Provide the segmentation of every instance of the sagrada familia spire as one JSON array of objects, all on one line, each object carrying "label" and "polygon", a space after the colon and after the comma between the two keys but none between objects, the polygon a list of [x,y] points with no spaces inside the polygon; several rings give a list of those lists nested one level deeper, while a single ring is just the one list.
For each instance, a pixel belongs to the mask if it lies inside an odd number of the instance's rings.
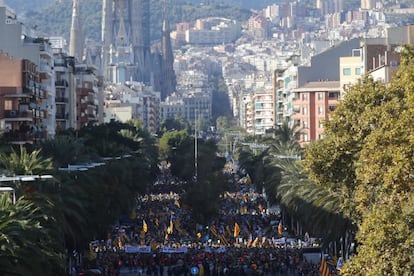
[{"label": "sagrada familia spire", "polygon": [[[100,64],[101,71],[106,81],[114,83],[122,83],[128,81],[133,81],[142,82],[153,87],[154,91],[160,91],[161,101],[176,90],[176,80],[173,68],[174,59],[171,45],[169,25],[167,17],[168,1],[164,0],[163,25],[162,34],[161,47],[151,52],[150,29],[150,0],[103,0],[102,27],[102,45],[100,58],[97,59]],[[70,32],[70,37],[69,54],[75,57],[81,63],[85,57],[88,61],[88,49],[84,58],[83,53],[83,46],[82,27],[80,17],[79,0],[73,0],[72,26]]]},{"label": "sagrada familia spire", "polygon": [[161,54],[162,58],[161,63],[161,76],[160,80],[161,98],[163,100],[169,95],[176,91],[176,78],[175,73],[173,67],[174,59],[171,42],[170,34],[170,30],[168,16],[167,12],[169,9],[168,0],[164,0],[163,20],[162,31],[161,50]]},{"label": "sagrada familia spire", "polygon": [[72,16],[72,20],[70,34],[69,55],[74,57],[80,62],[82,61],[83,57],[83,42],[82,27],[79,14],[79,0],[73,0]]},{"label": "sagrada familia spire", "polygon": [[150,39],[150,7],[149,0],[103,0],[102,27],[102,57],[104,77],[108,80],[114,82],[122,82],[131,80],[149,83],[151,78],[151,62]]}]

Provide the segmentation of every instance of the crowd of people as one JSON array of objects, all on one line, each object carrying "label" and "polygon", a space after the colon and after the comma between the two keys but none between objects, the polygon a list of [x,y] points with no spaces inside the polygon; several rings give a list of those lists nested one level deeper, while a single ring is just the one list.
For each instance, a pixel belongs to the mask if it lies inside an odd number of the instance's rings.
[{"label": "crowd of people", "polygon": [[137,197],[136,206],[129,217],[121,219],[113,228],[107,240],[93,241],[90,245],[88,266],[98,268],[102,275],[202,275],[210,276],[227,275],[319,275],[318,265],[307,261],[301,254],[301,246],[310,246],[302,241],[301,237],[286,240],[285,233],[280,229],[281,223],[280,213],[270,213],[265,195],[255,191],[252,184],[247,181],[241,181],[237,175],[230,173],[233,188],[222,195],[220,212],[219,216],[212,219],[208,225],[202,225],[193,220],[188,209],[181,206],[180,193],[182,182],[171,176],[165,166],[162,174],[147,195]]}]

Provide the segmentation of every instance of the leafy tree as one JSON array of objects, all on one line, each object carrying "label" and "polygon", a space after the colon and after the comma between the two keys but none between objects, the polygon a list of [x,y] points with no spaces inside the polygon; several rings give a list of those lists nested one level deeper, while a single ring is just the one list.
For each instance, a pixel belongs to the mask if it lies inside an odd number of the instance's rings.
[{"label": "leafy tree", "polygon": [[189,131],[190,129],[190,124],[180,116],[177,117],[172,119],[173,118],[166,119],[161,122],[161,126],[160,129],[161,129],[163,133],[169,131],[177,130],[178,131],[185,130]]},{"label": "leafy tree", "polygon": [[331,120],[326,125],[326,138],[313,144],[307,152],[305,164],[310,177],[315,184],[337,194],[342,211],[348,217],[352,219],[354,224],[359,226],[356,238],[358,243],[357,252],[345,266],[340,275],[408,275],[414,270],[414,261],[412,255],[414,241],[412,233],[414,229],[413,210],[412,173],[414,164],[412,160],[413,151],[412,122],[414,97],[412,92],[414,88],[414,47],[405,47],[402,53],[401,67],[388,87],[367,77],[361,84],[352,87],[334,113]]},{"label": "leafy tree", "polygon": [[[213,216],[218,215],[219,207],[219,197],[224,191],[226,189],[224,177],[222,172],[225,162],[224,158],[216,157],[217,145],[211,140],[206,140],[198,139],[198,168],[197,179],[194,181],[188,181],[182,198],[183,204],[187,205],[190,208],[192,215],[197,222],[207,224]],[[186,162],[192,164],[191,159],[187,159]]]}]

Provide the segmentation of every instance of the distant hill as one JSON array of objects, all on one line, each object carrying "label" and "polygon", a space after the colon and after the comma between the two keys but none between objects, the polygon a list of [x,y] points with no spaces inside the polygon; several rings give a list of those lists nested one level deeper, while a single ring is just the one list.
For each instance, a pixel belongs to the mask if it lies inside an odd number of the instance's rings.
[{"label": "distant hill", "polygon": [[3,2],[8,6],[15,10],[17,14],[22,14],[27,11],[34,10],[39,10],[51,4],[57,0],[0,0],[0,4]]},{"label": "distant hill", "polygon": [[[42,35],[49,36],[54,35],[63,36],[68,40],[70,30],[72,6],[72,0],[7,0],[6,4],[17,11],[16,6],[21,5],[19,17],[27,26],[36,28]],[[170,18],[171,26],[176,23],[186,21],[193,21],[199,18],[203,18],[211,16],[220,16],[245,21],[251,16],[251,11],[246,8],[241,8],[239,4],[236,7],[222,2],[239,2],[234,0],[220,1],[214,1],[210,0],[210,4],[199,4],[203,1],[178,0],[173,2],[170,12]],[[85,37],[97,42],[101,40],[102,4],[102,0],[80,0],[81,17],[83,24],[83,31]],[[161,35],[162,5],[163,1],[159,0],[151,0],[151,39],[154,41],[159,39]],[[32,2],[37,2],[39,6],[35,9]],[[255,0],[254,2],[264,2],[268,0]]]}]

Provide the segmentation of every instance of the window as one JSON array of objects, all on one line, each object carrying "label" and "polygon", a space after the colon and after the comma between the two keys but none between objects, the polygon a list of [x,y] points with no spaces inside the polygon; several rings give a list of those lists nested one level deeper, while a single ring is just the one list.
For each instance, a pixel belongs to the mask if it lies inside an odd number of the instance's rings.
[{"label": "window", "polygon": [[307,95],[308,97],[307,93],[303,93],[302,96],[302,100],[304,101],[308,99]]},{"label": "window", "polygon": [[304,142],[308,141],[308,135],[307,134],[303,134],[303,140]]},{"label": "window", "polygon": [[323,128],[323,121],[321,120],[319,120],[318,123],[319,128]]},{"label": "window", "polygon": [[323,107],[321,106],[319,106],[318,111],[319,114],[323,114]]},{"label": "window", "polygon": [[303,128],[308,128],[308,122],[307,121],[303,121]]},{"label": "window", "polygon": [[343,75],[347,76],[351,75],[351,68],[343,68]]},{"label": "window", "polygon": [[303,115],[307,115],[307,107],[303,107],[302,112]]},{"label": "window", "polygon": [[355,75],[361,75],[361,68],[355,68]]},{"label": "window", "polygon": [[324,93],[323,92],[319,92],[318,95],[318,100],[323,100],[323,95]]},{"label": "window", "polygon": [[4,110],[12,110],[13,108],[12,100],[5,100],[4,103]]}]

